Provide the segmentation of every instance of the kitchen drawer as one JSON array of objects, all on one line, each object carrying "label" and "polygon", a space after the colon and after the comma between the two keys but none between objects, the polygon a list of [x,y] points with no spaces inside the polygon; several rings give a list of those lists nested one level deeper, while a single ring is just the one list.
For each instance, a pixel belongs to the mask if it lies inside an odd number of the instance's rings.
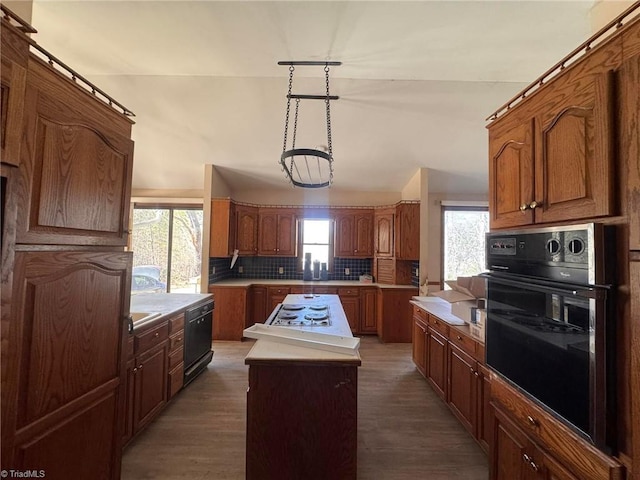
[{"label": "kitchen drawer", "polygon": [[184,331],[181,331],[181,332],[174,334],[169,337],[169,351],[171,352],[175,349],[182,347],[184,344]]},{"label": "kitchen drawer", "polygon": [[275,295],[286,295],[290,293],[290,287],[269,287],[268,290],[270,296]]},{"label": "kitchen drawer", "polygon": [[426,311],[422,309],[417,306],[413,305],[413,315],[421,320],[425,323],[428,323],[428,315]]},{"label": "kitchen drawer", "polygon": [[174,395],[180,391],[184,384],[184,364],[182,363],[169,372],[168,391],[168,399],[172,398]]},{"label": "kitchen drawer", "polygon": [[172,369],[184,361],[184,350],[182,345],[174,351],[170,353],[169,354],[169,365],[168,367],[170,371]]},{"label": "kitchen drawer", "polygon": [[494,407],[508,414],[522,430],[548,450],[559,460],[570,468],[579,478],[602,479],[624,478],[623,467],[613,458],[606,455],[582,439],[565,425],[545,411],[531,400],[508,385],[496,375],[492,373],[491,386],[491,399]]},{"label": "kitchen drawer", "polygon": [[185,321],[185,317],[184,314],[180,314],[180,315],[173,317],[169,320],[169,334],[171,335],[183,330],[184,330]]},{"label": "kitchen drawer", "polygon": [[135,350],[136,354],[143,352],[165,341],[168,337],[169,327],[168,322],[165,322],[135,336]]},{"label": "kitchen drawer", "polygon": [[314,285],[310,286],[305,285],[303,286],[293,286],[289,289],[291,294],[337,294],[337,287],[321,286]]},{"label": "kitchen drawer", "polygon": [[447,323],[435,316],[428,314],[428,325],[433,329],[439,332],[446,337],[448,337],[449,327]]},{"label": "kitchen drawer", "polygon": [[353,287],[341,287],[343,288],[338,288],[338,295],[341,296],[359,296],[360,292],[359,288]]},{"label": "kitchen drawer", "polygon": [[450,342],[458,347],[467,353],[475,358],[476,352],[476,341],[462,333],[457,329],[449,326],[449,333],[448,337]]}]

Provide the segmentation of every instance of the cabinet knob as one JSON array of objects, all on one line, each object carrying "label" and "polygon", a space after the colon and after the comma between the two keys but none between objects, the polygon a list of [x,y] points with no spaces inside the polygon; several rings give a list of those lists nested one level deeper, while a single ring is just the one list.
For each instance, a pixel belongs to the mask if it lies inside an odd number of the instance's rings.
[{"label": "cabinet knob", "polygon": [[141,363],[138,367],[138,369],[142,369],[143,367],[143,366]]},{"label": "cabinet knob", "polygon": [[133,367],[133,373],[136,373],[138,369],[136,366],[134,369]]},{"label": "cabinet knob", "polygon": [[159,337],[159,332],[156,332],[154,335],[154,337],[157,337],[155,338]]},{"label": "cabinet knob", "polygon": [[178,342],[182,341],[182,339],[183,338],[179,337],[177,339]]},{"label": "cabinet knob", "polygon": [[534,209],[538,207],[542,206],[542,202],[541,202],[534,201],[529,204],[529,208]]},{"label": "cabinet knob", "polygon": [[519,209],[524,213],[529,207],[530,206],[525,203],[524,203],[520,205]]},{"label": "cabinet knob", "polygon": [[532,416],[528,415],[527,418],[528,423],[532,426],[535,427],[539,426],[538,425],[538,421],[534,418]]},{"label": "cabinet knob", "polygon": [[462,341],[462,337],[458,335],[457,334],[456,338],[458,341]]}]

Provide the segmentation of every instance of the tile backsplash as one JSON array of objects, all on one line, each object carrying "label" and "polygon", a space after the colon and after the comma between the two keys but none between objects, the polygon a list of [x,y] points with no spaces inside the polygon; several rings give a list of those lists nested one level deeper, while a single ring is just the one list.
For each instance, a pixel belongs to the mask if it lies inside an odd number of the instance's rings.
[{"label": "tile backsplash", "polygon": [[[210,258],[209,284],[233,278],[303,280],[302,270],[298,270],[298,259],[289,257],[239,257],[233,269],[229,269],[231,258]],[[372,267],[372,259],[368,258],[362,259],[352,259],[334,258],[333,272],[328,273],[328,280],[359,280],[359,275],[366,274],[371,275]],[[346,274],[346,269],[349,269],[349,275]]]}]

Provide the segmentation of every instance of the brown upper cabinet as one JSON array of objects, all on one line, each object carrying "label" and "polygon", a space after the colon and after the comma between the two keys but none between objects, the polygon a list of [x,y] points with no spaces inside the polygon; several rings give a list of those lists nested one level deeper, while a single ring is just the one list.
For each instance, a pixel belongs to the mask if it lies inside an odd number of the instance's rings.
[{"label": "brown upper cabinet", "polygon": [[297,236],[296,219],[296,211],[287,209],[265,209],[259,208],[258,249],[258,254],[266,256],[296,256],[296,240]]},{"label": "brown upper cabinet", "polygon": [[24,35],[18,33],[9,25],[3,26],[0,32],[2,38],[1,63],[0,75],[1,79],[0,99],[1,117],[1,126],[0,141],[1,145],[0,158],[3,163],[18,166],[20,161],[21,138],[24,107],[24,95],[26,86],[28,47]]},{"label": "brown upper cabinet", "polygon": [[237,228],[236,233],[236,247],[241,255],[256,255],[258,251],[258,208],[256,207],[241,205],[236,205]]},{"label": "brown upper cabinet", "polygon": [[401,203],[396,207],[395,228],[395,246],[396,258],[399,260],[419,260],[420,256],[420,203]]},{"label": "brown upper cabinet", "polygon": [[16,243],[33,244],[108,245],[126,246],[129,224],[129,207],[134,146],[131,140],[131,122],[102,102],[93,101],[90,94],[80,90],[73,82],[38,59],[29,57],[25,99],[23,142],[20,166],[23,197],[19,203]]},{"label": "brown upper cabinet", "polygon": [[376,210],[374,217],[374,249],[376,257],[390,257],[394,255],[394,224],[395,210],[391,208],[392,209],[384,209]]},{"label": "brown upper cabinet", "polygon": [[237,227],[236,208],[234,203],[229,199],[213,199],[211,207],[210,240],[210,257],[225,257],[231,255],[236,247],[236,231]]},{"label": "brown upper cabinet", "polygon": [[351,210],[338,211],[335,215],[335,231],[334,256],[340,258],[368,258],[373,257],[373,209]]},{"label": "brown upper cabinet", "polygon": [[491,227],[498,228],[607,216],[616,214],[613,183],[614,179],[614,77],[609,64],[616,55],[617,42],[611,42],[544,87],[515,113],[489,126],[490,164],[489,168]]}]

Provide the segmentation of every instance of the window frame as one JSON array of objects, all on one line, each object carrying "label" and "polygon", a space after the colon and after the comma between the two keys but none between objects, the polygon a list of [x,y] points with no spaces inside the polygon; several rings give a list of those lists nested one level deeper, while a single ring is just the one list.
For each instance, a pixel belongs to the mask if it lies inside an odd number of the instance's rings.
[{"label": "window frame", "polygon": [[[200,203],[196,203],[148,202],[133,202],[131,209],[131,232],[128,241],[128,249],[132,252],[133,230],[133,213],[136,209],[143,210],[169,210],[168,230],[167,266],[167,270],[166,293],[171,293],[171,262],[173,243],[173,232],[174,210],[202,210],[204,219],[204,205]],[[204,220],[203,222],[203,230],[204,228]],[[204,229],[202,233],[204,236]]]},{"label": "window frame", "polygon": [[329,232],[328,249],[329,249],[327,269],[328,273],[333,273],[334,265],[334,244],[335,224],[335,220],[328,216],[307,215],[306,214],[297,218],[297,239],[298,237],[297,246],[297,272],[302,273],[304,269],[304,246],[303,239],[304,233],[303,229],[305,220],[324,220],[329,222]]},{"label": "window frame", "polygon": [[440,228],[441,232],[440,241],[440,288],[441,290],[445,288],[445,234],[445,215],[447,211],[463,211],[470,212],[468,211],[489,212],[489,206],[473,205],[447,205],[441,204],[441,213]]}]

